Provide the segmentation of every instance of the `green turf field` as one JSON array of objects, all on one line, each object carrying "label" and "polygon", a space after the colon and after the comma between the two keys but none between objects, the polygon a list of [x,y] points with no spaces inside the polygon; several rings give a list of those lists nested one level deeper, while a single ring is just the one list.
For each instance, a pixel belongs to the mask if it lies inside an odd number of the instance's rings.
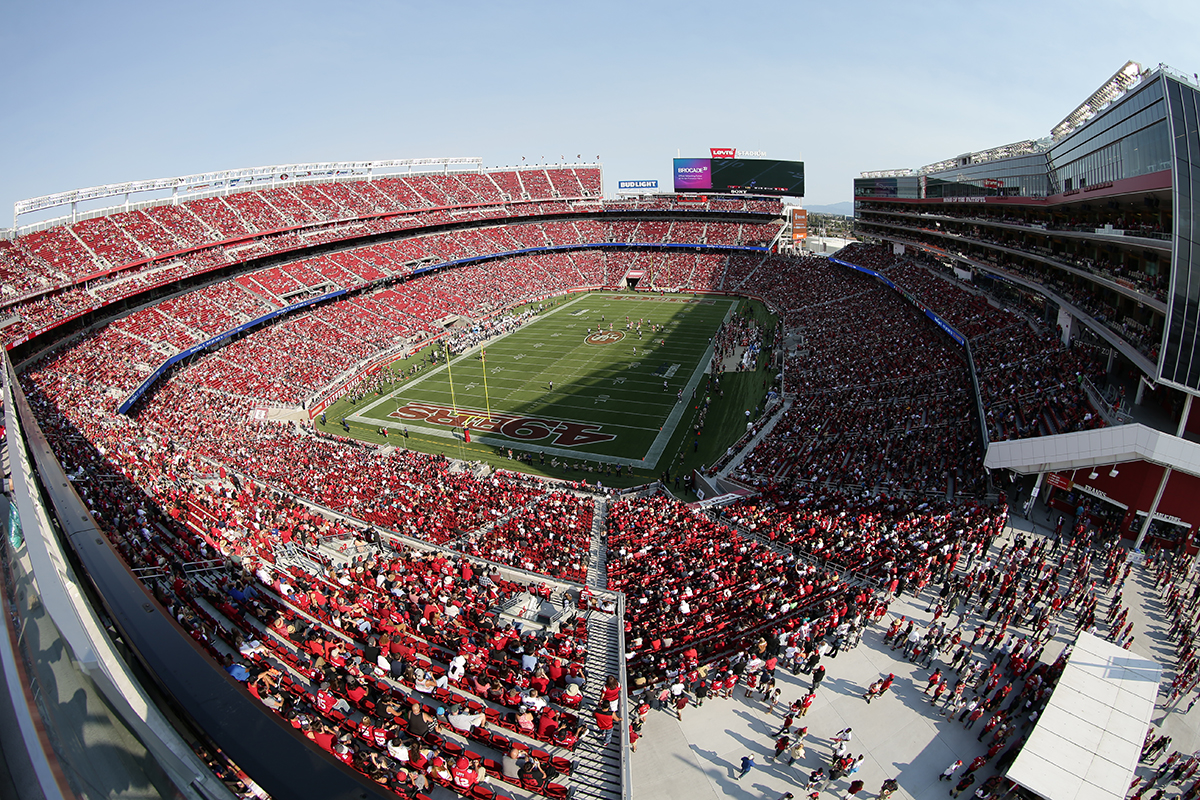
[{"label": "green turf field", "polygon": [[[652,469],[666,450],[678,423],[690,417],[692,392],[703,387],[703,373],[711,356],[709,340],[739,299],[665,295],[586,294],[550,309],[512,333],[486,343],[482,357],[478,348],[402,383],[395,390],[357,405],[346,417],[348,422],[443,438],[462,441],[465,427],[472,443],[546,454],[547,460],[583,458]],[[651,324],[665,326],[660,333],[651,332]]]}]

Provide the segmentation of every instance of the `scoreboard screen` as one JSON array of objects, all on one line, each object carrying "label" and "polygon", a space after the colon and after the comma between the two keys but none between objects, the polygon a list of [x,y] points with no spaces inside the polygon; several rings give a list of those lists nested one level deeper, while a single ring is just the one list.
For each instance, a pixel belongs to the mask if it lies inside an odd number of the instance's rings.
[{"label": "scoreboard screen", "polygon": [[674,162],[674,187],[677,192],[699,192],[804,197],[804,162],[763,159],[742,159],[676,158]]}]

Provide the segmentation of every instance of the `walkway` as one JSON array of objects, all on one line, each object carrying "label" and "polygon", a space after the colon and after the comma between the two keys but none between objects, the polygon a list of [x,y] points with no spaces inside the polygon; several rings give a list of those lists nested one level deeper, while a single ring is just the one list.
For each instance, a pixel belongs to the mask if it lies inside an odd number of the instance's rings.
[{"label": "walkway", "polygon": [[[897,778],[901,788],[892,796],[897,800],[917,800],[945,796],[949,786],[938,781],[938,774],[958,758],[968,763],[987,748],[976,739],[980,726],[970,731],[936,713],[922,692],[932,668],[918,668],[883,643],[884,624],[868,630],[859,646],[825,662],[829,672],[808,715],[801,721],[809,727],[807,756],[793,767],[768,761],[782,717],[768,714],[764,703],[746,698],[740,687],[732,700],[708,700],[702,708],[688,707],[679,722],[672,711],[652,711],[643,729],[638,752],[632,756],[634,796],[683,800],[719,797],[773,799],[791,790],[799,798],[808,772],[820,766],[828,768],[831,735],[849,725],[855,733],[849,752],[867,755],[859,777],[867,784],[861,797],[875,798],[884,779]],[[1173,645],[1166,641],[1162,609],[1150,575],[1136,566],[1123,594],[1135,625],[1135,652],[1173,667]],[[1185,714],[1186,700],[1174,709],[1160,709],[1154,718],[1173,739],[1171,748],[1188,753],[1200,748],[1200,707]],[[1040,503],[1029,521],[1017,517],[994,545],[992,556],[1010,540],[1014,530],[1046,535],[1052,532],[1050,513]],[[919,601],[908,595],[891,603],[889,616],[905,615],[927,625],[933,616],[925,610],[929,592]],[[804,675],[794,676],[782,670],[776,674],[786,702],[806,694],[812,682]],[[868,705],[861,696],[868,683],[890,672],[897,674],[892,692]],[[1044,649],[1043,661],[1052,662],[1073,637],[1073,614],[1059,620],[1064,631]],[[750,753],[759,765],[740,781],[734,780],[740,759]],[[844,778],[833,786],[837,797],[847,789],[849,780]],[[995,771],[988,765],[980,771],[977,786]],[[966,614],[967,626],[978,625],[978,615]],[[1100,601],[1101,618],[1107,610],[1109,596]],[[1141,767],[1138,774],[1152,775],[1153,767]],[[932,664],[946,669],[945,659]],[[1173,788],[1166,797],[1176,797],[1179,791]]]}]

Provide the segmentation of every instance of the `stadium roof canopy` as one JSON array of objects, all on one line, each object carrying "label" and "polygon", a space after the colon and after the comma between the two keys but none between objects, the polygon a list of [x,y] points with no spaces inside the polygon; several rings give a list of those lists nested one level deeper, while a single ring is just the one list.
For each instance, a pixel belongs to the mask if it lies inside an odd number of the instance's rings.
[{"label": "stadium roof canopy", "polygon": [[1137,766],[1142,744],[1154,710],[1162,669],[1156,662],[1136,655],[1085,631],[1081,633],[1048,705],[1006,776],[1046,800],[1123,800]]}]

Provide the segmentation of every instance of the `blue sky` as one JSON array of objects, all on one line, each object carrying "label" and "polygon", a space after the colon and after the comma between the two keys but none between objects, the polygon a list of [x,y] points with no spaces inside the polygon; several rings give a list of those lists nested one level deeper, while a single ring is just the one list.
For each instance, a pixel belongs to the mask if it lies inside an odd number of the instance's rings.
[{"label": "blue sky", "polygon": [[307,161],[478,155],[489,168],[534,160],[601,156],[608,193],[620,179],[655,179],[669,187],[672,156],[705,156],[712,145],[766,151],[768,157],[806,161],[808,205],[850,200],[852,178],[863,170],[916,166],[971,150],[1042,136],[1129,58],[1150,66],[1162,61],[1190,74],[1200,70],[1200,16],[1194,3],[1078,2],[640,2],[636,3],[428,2],[37,2],[0,4],[0,65],[6,86],[0,129],[0,226],[10,225],[13,200],[86,186],[228,168]]}]

